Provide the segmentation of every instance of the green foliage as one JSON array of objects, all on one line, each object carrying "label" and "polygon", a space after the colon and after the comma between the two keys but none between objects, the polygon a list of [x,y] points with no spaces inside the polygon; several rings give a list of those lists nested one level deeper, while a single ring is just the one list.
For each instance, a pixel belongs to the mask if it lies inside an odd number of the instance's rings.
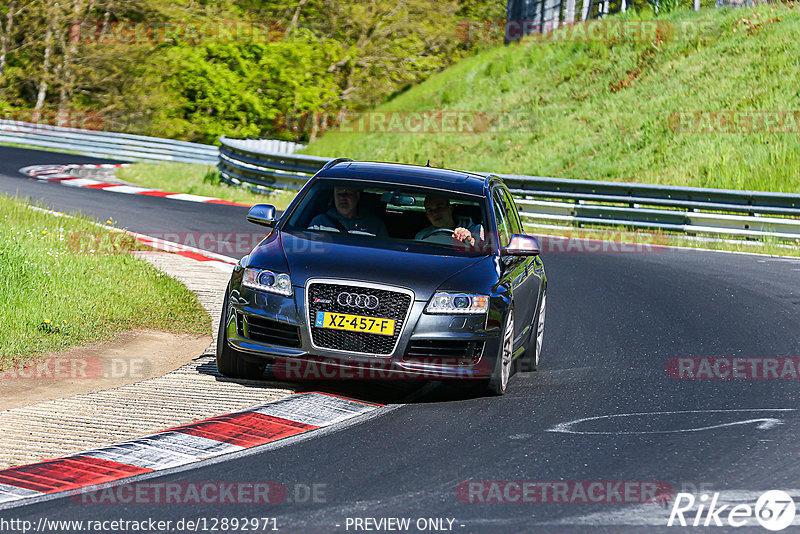
[{"label": "green foliage", "polygon": [[204,175],[203,174],[202,182],[209,185],[216,186],[220,185],[221,181],[221,176],[219,171],[212,169],[208,169]]},{"label": "green foliage", "polygon": [[[441,70],[462,56],[470,47],[456,32],[459,19],[499,12],[499,2],[486,0],[267,0],[182,0],[166,3],[159,0],[65,0],[57,4],[46,0],[14,0],[0,9],[0,16],[13,11],[12,30],[8,31],[3,17],[0,34],[8,46],[8,61],[0,76],[0,111],[14,111],[20,118],[207,142],[215,142],[220,135],[306,140],[313,131],[286,129],[287,120],[299,115],[369,107]],[[241,32],[247,23],[263,32]]]},{"label": "green foliage", "polygon": [[[659,0],[657,4],[658,7],[656,12],[660,14],[667,14],[672,12],[679,8],[681,4],[681,0]],[[656,10],[656,6],[654,6],[654,10]]]}]

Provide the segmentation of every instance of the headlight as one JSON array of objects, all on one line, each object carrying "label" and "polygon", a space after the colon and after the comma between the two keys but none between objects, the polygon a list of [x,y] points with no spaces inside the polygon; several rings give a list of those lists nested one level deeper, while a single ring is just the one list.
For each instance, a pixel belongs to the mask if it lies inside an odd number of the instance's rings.
[{"label": "headlight", "polygon": [[259,290],[274,293],[285,296],[292,296],[292,291],[291,279],[288,274],[280,273],[276,273],[271,271],[252,268],[245,268],[242,281],[242,285],[251,289]]},{"label": "headlight", "polygon": [[456,293],[437,292],[428,304],[426,308],[426,313],[439,314],[479,314],[487,312],[489,303],[489,297],[485,295],[480,295]]}]

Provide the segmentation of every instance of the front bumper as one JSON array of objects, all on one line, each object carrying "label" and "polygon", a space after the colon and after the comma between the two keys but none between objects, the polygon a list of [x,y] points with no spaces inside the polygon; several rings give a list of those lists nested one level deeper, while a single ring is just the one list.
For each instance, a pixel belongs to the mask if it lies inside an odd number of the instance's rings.
[{"label": "front bumper", "polygon": [[226,326],[228,343],[250,361],[272,364],[271,371],[277,378],[296,379],[320,378],[329,379],[467,379],[485,379],[489,377],[500,347],[500,321],[493,317],[503,312],[492,309],[488,315],[434,315],[423,313],[428,302],[413,300],[395,348],[391,355],[371,355],[316,347],[312,342],[312,336],[307,317],[305,287],[295,287],[293,296],[287,297],[252,290],[240,286],[231,290]]}]

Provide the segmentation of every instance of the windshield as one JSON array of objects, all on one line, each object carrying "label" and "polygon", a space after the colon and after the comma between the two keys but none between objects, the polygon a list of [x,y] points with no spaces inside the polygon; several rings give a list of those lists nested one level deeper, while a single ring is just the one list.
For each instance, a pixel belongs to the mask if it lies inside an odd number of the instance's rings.
[{"label": "windshield", "polygon": [[416,251],[443,254],[485,254],[490,240],[485,205],[481,197],[462,195],[446,191],[399,186],[388,184],[365,185],[361,182],[320,180],[309,189],[292,212],[283,230],[308,232],[355,244],[367,243],[371,246],[401,244]]}]

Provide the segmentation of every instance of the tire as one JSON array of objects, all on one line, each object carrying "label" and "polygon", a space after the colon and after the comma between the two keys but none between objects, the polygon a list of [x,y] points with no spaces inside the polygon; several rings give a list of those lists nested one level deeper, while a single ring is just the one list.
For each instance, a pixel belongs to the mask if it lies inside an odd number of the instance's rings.
[{"label": "tire", "polygon": [[513,349],[513,309],[510,309],[507,315],[504,329],[498,356],[496,360],[490,377],[485,386],[485,392],[490,395],[499,396],[504,395],[507,387],[508,381],[512,373],[514,364],[511,360]]},{"label": "tire", "polygon": [[227,326],[229,297],[228,294],[229,289],[226,289],[226,294],[221,314],[217,340],[216,360],[217,368],[221,374],[233,378],[257,380],[262,377],[266,365],[262,365],[248,361],[244,359],[241,352],[229,346],[227,339]]},{"label": "tire", "polygon": [[546,312],[546,288],[542,293],[539,307],[536,313],[532,327],[535,328],[529,339],[529,346],[526,350],[526,354],[520,359],[520,369],[525,372],[536,371],[538,368],[542,347],[544,329]]}]

